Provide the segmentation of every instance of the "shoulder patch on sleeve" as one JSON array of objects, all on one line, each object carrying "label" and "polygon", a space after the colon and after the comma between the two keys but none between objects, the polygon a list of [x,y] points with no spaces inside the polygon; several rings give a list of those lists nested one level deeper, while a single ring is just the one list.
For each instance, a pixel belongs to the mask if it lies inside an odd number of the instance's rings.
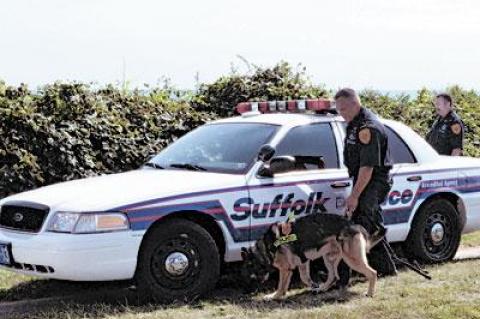
[{"label": "shoulder patch on sleeve", "polygon": [[451,129],[454,134],[457,135],[461,133],[462,129],[461,125],[458,123],[453,123],[455,124],[451,125]]},{"label": "shoulder patch on sleeve", "polygon": [[360,130],[358,136],[359,134],[359,139],[362,144],[369,144],[371,140],[371,132],[369,128],[364,128]]}]

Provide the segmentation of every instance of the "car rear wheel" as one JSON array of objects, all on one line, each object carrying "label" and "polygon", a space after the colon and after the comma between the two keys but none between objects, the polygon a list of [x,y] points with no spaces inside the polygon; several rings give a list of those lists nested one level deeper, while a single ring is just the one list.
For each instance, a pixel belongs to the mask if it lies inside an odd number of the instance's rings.
[{"label": "car rear wheel", "polygon": [[161,224],[146,235],[139,256],[136,277],[138,288],[143,295],[159,301],[190,300],[213,289],[218,279],[220,270],[220,258],[217,246],[211,235],[203,228],[197,224],[188,220],[174,219]]},{"label": "car rear wheel", "polygon": [[450,260],[454,257],[459,246],[461,234],[461,228],[458,214],[454,206],[448,201],[444,199],[436,199],[423,206],[414,219],[408,238],[404,245],[404,249],[409,256],[417,259],[425,263],[439,263]]}]

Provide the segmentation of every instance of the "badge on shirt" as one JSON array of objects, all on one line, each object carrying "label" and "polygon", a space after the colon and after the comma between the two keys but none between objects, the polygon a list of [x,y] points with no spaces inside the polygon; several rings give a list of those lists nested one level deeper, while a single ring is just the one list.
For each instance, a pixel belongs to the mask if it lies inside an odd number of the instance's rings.
[{"label": "badge on shirt", "polygon": [[356,135],[356,130],[354,127],[353,130],[352,128],[348,134],[348,132],[347,130],[348,135],[346,139],[346,142],[349,144],[355,144],[357,139],[356,140],[357,133]]},{"label": "badge on shirt", "polygon": [[361,129],[358,135],[359,137],[360,142],[363,144],[369,144],[371,140],[371,132],[369,128],[365,128]]},{"label": "badge on shirt", "polygon": [[451,125],[451,129],[452,131],[455,135],[459,135],[460,134],[462,129],[460,124],[458,123],[454,123],[456,124]]}]

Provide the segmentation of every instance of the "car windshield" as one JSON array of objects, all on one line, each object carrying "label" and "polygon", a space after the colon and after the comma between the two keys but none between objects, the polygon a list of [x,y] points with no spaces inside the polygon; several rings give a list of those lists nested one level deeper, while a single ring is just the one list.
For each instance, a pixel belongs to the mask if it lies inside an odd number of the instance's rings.
[{"label": "car windshield", "polygon": [[266,143],[271,139],[278,127],[276,125],[256,123],[226,123],[222,124],[211,124],[202,126],[192,131],[179,139],[150,160],[148,166],[167,169],[182,169],[202,171],[210,171],[232,173],[245,173],[251,166],[261,146]]}]

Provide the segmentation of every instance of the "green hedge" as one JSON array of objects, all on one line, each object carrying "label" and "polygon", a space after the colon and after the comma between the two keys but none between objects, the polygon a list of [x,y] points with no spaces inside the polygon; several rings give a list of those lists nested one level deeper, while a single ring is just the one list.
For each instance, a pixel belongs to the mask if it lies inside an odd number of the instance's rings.
[{"label": "green hedge", "polygon": [[[245,74],[232,73],[208,84],[200,84],[197,92],[182,92],[169,87],[148,89],[147,93],[136,90],[126,90],[110,85],[100,88],[80,83],[56,83],[45,86],[34,92],[30,91],[26,86],[12,87],[0,81],[0,197],[56,182],[100,174],[117,172],[138,168],[150,156],[156,153],[172,141],[194,128],[210,120],[234,115],[234,106],[239,102],[251,100],[285,100],[299,98],[330,97],[334,93],[311,83],[304,68],[293,68],[289,64],[282,62],[271,68],[253,67],[252,71]],[[415,97],[403,96],[389,96],[373,91],[360,92],[363,102],[384,117],[402,121],[424,136],[433,120],[433,107],[431,103],[434,93],[423,88]],[[480,97],[476,92],[463,90],[458,87],[452,87],[448,90],[455,98],[458,110],[467,127],[466,154],[480,156],[478,137],[480,132]]]},{"label": "green hedge", "polygon": [[104,173],[109,173],[138,168],[149,155],[156,153],[170,142],[206,121],[213,119],[211,115],[194,111],[187,102],[176,102],[169,99],[168,92],[158,90],[146,95],[137,91],[125,93],[111,86],[101,89],[95,90],[84,84],[55,84],[46,86],[34,94],[24,86],[13,88],[0,84],[0,186],[0,197],[51,183]]},{"label": "green hedge", "polygon": [[282,62],[271,68],[262,68],[253,66],[253,72],[249,74],[233,74],[229,76],[223,76],[213,83],[209,84],[201,84],[197,93],[192,100],[193,107],[198,110],[213,112],[222,117],[226,117],[236,115],[234,111],[234,106],[241,102],[250,101],[287,100],[301,98],[306,98],[327,97],[329,92],[321,86],[316,86],[311,83],[303,67],[298,70],[294,70],[288,63]]},{"label": "green hedge", "polygon": [[[417,92],[416,97],[400,96],[393,97],[372,91],[367,91],[361,92],[361,98],[363,103],[385,118],[392,119],[403,122],[412,128],[423,137],[430,128],[435,118],[435,110],[432,103],[436,92],[423,89]],[[465,154],[469,156],[480,157],[480,142],[479,138],[480,134],[480,95],[472,90],[464,90],[457,86],[453,86],[447,89],[447,92],[451,94],[455,102],[456,111],[461,117],[465,125],[466,132],[465,139]]]}]

